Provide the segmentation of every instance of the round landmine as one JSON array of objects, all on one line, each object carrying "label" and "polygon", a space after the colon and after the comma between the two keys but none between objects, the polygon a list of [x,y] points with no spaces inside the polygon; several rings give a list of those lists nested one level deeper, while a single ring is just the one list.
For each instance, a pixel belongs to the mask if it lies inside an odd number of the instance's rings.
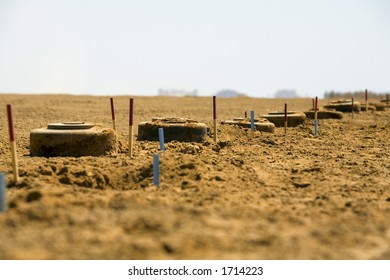
[{"label": "round landmine", "polygon": [[138,140],[159,141],[159,136],[158,131],[159,127],[164,129],[164,141],[167,142],[175,140],[182,142],[201,142],[205,139],[207,132],[207,126],[203,124],[188,118],[175,118],[171,117],[169,118],[153,118],[151,122],[143,122],[139,123],[138,128]]},{"label": "round landmine", "polygon": [[[376,111],[376,107],[372,105],[368,105],[367,108],[368,111]],[[361,104],[361,111],[364,111],[365,113],[366,109],[366,103],[362,103],[364,104]]]},{"label": "round landmine", "polygon": [[390,107],[390,99],[384,98],[386,99],[381,99],[380,102],[385,104],[386,107]]},{"label": "round landmine", "polygon": [[[254,126],[257,131],[274,133],[275,125],[264,118],[255,118],[254,121]],[[251,122],[249,118],[235,118],[232,120],[226,120],[221,122],[222,125],[235,125],[246,128],[251,128]]]},{"label": "round landmine", "polygon": [[30,134],[30,152],[31,156],[42,156],[46,157],[61,156],[72,156],[76,157],[85,156],[98,156],[111,154],[116,152],[116,134],[114,130],[90,123],[80,122],[66,122],[62,123],[52,123],[48,124],[47,128],[41,128],[32,130]]},{"label": "round landmine", "polygon": [[[352,100],[348,99],[338,99],[340,100],[330,102],[330,103],[324,106],[324,108],[328,110],[331,109],[335,109],[336,111],[345,112],[352,112]],[[356,100],[353,104],[353,108],[354,112],[358,112],[361,110],[361,106],[360,102],[356,102]]]},{"label": "round landmine", "polygon": [[[295,127],[303,123],[304,123],[306,117],[305,113],[296,111],[288,111],[287,114],[287,126],[290,127]],[[266,119],[272,123],[277,127],[284,127],[285,116],[285,112],[283,111],[278,111],[274,112],[269,112],[268,115],[263,115],[262,117]]]},{"label": "round landmine", "polygon": [[[317,111],[317,118],[320,119],[342,119],[343,117],[343,113],[335,110],[321,110],[321,109]],[[311,119],[315,119],[315,111],[312,109],[309,110],[304,112],[307,118]]]},{"label": "round landmine", "polygon": [[374,106],[377,112],[378,111],[385,111],[387,106],[386,105],[386,104],[379,102],[377,103],[369,103],[370,106]]}]

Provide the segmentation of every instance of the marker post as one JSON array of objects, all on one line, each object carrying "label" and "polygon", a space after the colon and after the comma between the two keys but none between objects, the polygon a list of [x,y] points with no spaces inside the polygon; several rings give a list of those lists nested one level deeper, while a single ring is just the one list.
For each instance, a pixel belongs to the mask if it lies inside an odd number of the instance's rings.
[{"label": "marker post", "polygon": [[153,185],[157,187],[159,186],[159,154],[154,154],[153,157]]},{"label": "marker post", "polygon": [[115,112],[113,98],[110,98],[111,111],[112,119],[113,127],[114,131],[116,131],[116,127]]},{"label": "marker post", "polygon": [[17,183],[19,179],[19,175],[18,164],[16,149],[16,143],[15,138],[14,127],[12,110],[12,106],[11,104],[7,104],[7,113],[9,129],[10,146],[13,169],[14,180],[16,184]]},{"label": "marker post", "polygon": [[366,112],[368,115],[368,92],[366,88],[365,93],[365,103],[366,101],[365,106]]},{"label": "marker post", "polygon": [[352,96],[352,109],[351,107],[352,113],[352,120],[354,117],[354,99]]},{"label": "marker post", "polygon": [[133,98],[130,98],[129,109],[129,145],[128,143],[129,149],[129,155],[131,159],[133,156],[133,108],[134,102]]},{"label": "marker post", "polygon": [[216,96],[213,96],[213,113],[214,129],[214,142],[217,142],[217,124],[216,107]]},{"label": "marker post", "polygon": [[6,191],[5,174],[2,172],[0,172],[0,213],[3,212],[5,212],[7,210],[6,207]]},{"label": "marker post", "polygon": [[285,131],[285,135],[287,135],[287,103],[285,103],[284,114],[284,123]]},{"label": "marker post", "polygon": [[165,151],[164,138],[164,132],[163,128],[158,128],[159,137],[160,149],[161,151]]},{"label": "marker post", "polygon": [[250,120],[251,130],[254,131],[255,130],[254,121],[254,111],[250,111]]},{"label": "marker post", "polygon": [[314,134],[316,138],[318,135],[318,97],[316,97],[315,100],[315,104],[314,111],[315,109],[314,120]]}]

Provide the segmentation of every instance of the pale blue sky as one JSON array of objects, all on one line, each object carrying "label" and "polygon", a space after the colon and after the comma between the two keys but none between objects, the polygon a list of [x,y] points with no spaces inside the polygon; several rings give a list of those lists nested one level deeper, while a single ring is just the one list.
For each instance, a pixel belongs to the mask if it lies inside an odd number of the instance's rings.
[{"label": "pale blue sky", "polygon": [[0,92],[35,93],[63,93],[111,95],[123,94],[136,95],[156,94],[159,88],[198,90],[201,95],[213,94],[222,89],[233,89],[258,97],[270,97],[279,89],[294,89],[302,96],[321,96],[326,91],[332,90],[341,91],[368,89],[379,92],[390,91],[390,0],[384,0],[272,0],[127,0],[0,0]]}]

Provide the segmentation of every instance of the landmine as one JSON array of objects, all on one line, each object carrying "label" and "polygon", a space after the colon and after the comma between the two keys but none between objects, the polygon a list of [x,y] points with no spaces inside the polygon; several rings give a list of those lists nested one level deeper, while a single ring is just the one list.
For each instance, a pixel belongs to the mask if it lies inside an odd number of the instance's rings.
[{"label": "landmine", "polygon": [[207,126],[204,124],[188,118],[166,117],[168,118],[153,118],[151,122],[143,122],[139,123],[138,128],[138,140],[158,141],[159,139],[158,129],[163,127],[164,131],[164,141],[167,142],[175,140],[181,142],[200,142],[204,141],[207,133]]},{"label": "landmine", "polygon": [[[273,133],[275,128],[275,125],[264,118],[255,118],[254,121],[254,126],[257,131]],[[226,120],[221,122],[222,125],[235,125],[246,128],[251,128],[251,122],[249,118],[235,118],[232,120]]]},{"label": "landmine", "polygon": [[370,106],[374,106],[376,109],[376,111],[385,111],[388,106],[389,105],[384,104],[386,103],[380,102],[376,102],[378,103],[369,103]]},{"label": "landmine", "polygon": [[384,102],[386,107],[390,107],[390,99],[387,98],[389,97],[382,99],[379,101],[383,104]]},{"label": "landmine", "polygon": [[[342,112],[338,112],[335,110],[334,109],[332,110],[319,109],[317,112],[317,118],[320,119],[341,119],[343,118],[343,114]],[[311,110],[307,111],[304,112],[307,118],[311,119],[315,119],[315,113],[314,109],[309,109]]]},{"label": "landmine", "polygon": [[[331,109],[345,113],[346,112],[352,112],[352,100],[350,99],[339,99],[336,101],[332,101],[328,104],[323,106],[325,107],[324,108],[328,110]],[[358,102],[354,101],[353,106],[354,113],[355,112],[360,112],[362,107],[360,102]]]},{"label": "landmine", "polygon": [[[295,127],[305,122],[306,117],[305,113],[297,111],[288,111],[287,114],[287,126],[290,127]],[[284,127],[285,116],[285,112],[283,111],[278,111],[274,112],[269,112],[268,115],[263,115],[262,117],[266,119],[272,123],[277,127]]]},{"label": "landmine", "polygon": [[114,130],[110,128],[105,128],[100,125],[84,122],[66,122],[62,123],[54,123],[48,124],[47,128],[41,128],[32,130],[30,134],[30,152],[31,156],[42,156],[46,157],[63,156],[71,156],[75,157],[86,156],[99,156],[112,154],[116,152],[116,134]]},{"label": "landmine", "polygon": [[[367,106],[367,110],[370,111],[374,111],[378,110],[376,108],[376,106],[370,104]],[[364,111],[365,113],[366,109],[366,103],[362,103],[361,106],[361,111]]]}]

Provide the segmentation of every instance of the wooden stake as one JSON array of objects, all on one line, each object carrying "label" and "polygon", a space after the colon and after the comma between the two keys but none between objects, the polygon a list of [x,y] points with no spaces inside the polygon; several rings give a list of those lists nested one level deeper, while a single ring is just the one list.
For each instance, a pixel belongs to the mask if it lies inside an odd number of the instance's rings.
[{"label": "wooden stake", "polygon": [[133,156],[133,108],[134,102],[133,98],[130,98],[129,109],[129,145],[128,143],[129,148],[129,152],[128,152],[131,159]]},{"label": "wooden stake", "polygon": [[368,113],[368,92],[366,88],[365,93],[365,99],[366,105],[365,103],[366,113]]},{"label": "wooden stake", "polygon": [[216,96],[213,96],[213,113],[214,129],[214,142],[217,142],[217,123],[216,106]]},{"label": "wooden stake", "polygon": [[250,111],[250,118],[251,130],[254,131],[255,130],[254,121],[254,111]]},{"label": "wooden stake", "polygon": [[162,128],[158,128],[159,140],[160,145],[160,149],[161,151],[165,151],[164,136],[164,129]]},{"label": "wooden stake", "polygon": [[3,212],[5,212],[7,210],[6,203],[6,191],[5,174],[2,172],[0,172],[0,213]]},{"label": "wooden stake", "polygon": [[116,131],[116,127],[115,112],[113,98],[110,98],[111,109],[111,113],[112,117],[113,127],[114,131]]},{"label": "wooden stake", "polygon": [[284,121],[285,131],[285,135],[287,135],[287,103],[285,103],[284,116]]},{"label": "wooden stake", "polygon": [[7,111],[9,130],[10,146],[12,163],[13,167],[13,171],[14,179],[15,183],[17,183],[19,179],[18,161],[17,158],[16,145],[14,129],[13,117],[12,110],[12,106],[11,104],[7,104]]},{"label": "wooden stake", "polygon": [[315,104],[314,108],[315,112],[314,127],[315,137],[319,136],[318,135],[318,97],[315,97]]},{"label": "wooden stake", "polygon": [[354,99],[352,96],[352,118],[354,118]]},{"label": "wooden stake", "polygon": [[154,186],[158,187],[160,182],[159,169],[159,154],[154,154],[153,157],[153,182]]}]

